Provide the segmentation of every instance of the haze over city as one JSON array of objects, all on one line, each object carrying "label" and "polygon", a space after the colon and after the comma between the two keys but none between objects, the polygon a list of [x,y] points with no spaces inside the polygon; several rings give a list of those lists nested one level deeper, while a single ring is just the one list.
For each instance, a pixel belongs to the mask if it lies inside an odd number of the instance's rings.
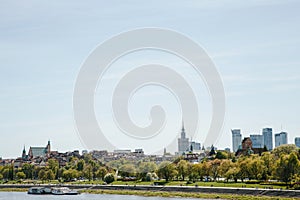
[{"label": "haze over city", "polygon": [[[104,41],[121,32],[143,27],[158,27],[174,30],[188,36],[204,48],[215,64],[223,81],[226,98],[226,115],[222,131],[214,145],[220,149],[231,148],[231,129],[241,128],[243,136],[260,133],[264,127],[273,127],[273,133],[288,132],[288,143],[294,143],[294,138],[300,135],[300,127],[298,122],[300,94],[300,58],[297,54],[300,50],[299,21],[298,9],[300,5],[299,1],[253,1],[249,2],[227,1],[190,1],[186,3],[182,1],[162,2],[158,1],[140,2],[116,2],[92,1],[88,3],[70,1],[45,3],[34,1],[19,2],[15,1],[8,1],[0,6],[0,88],[1,92],[0,101],[0,130],[1,134],[0,157],[6,158],[20,156],[24,145],[28,148],[46,144],[50,139],[53,150],[65,151],[87,149],[76,131],[73,114],[73,96],[74,84],[82,64],[92,50]],[[111,90],[126,71],[142,64],[157,63],[171,66],[187,80],[195,91],[199,104],[199,127],[196,137],[191,138],[202,143],[208,131],[212,114],[210,96],[202,80],[187,63],[165,52],[147,50],[140,52],[135,52],[115,62],[109,70],[103,75],[103,79],[95,94],[95,107],[97,118],[105,132],[116,132],[113,122],[109,117],[112,112],[105,106],[111,100],[104,98],[111,95]],[[132,98],[129,109],[132,119],[137,125],[146,126],[149,122],[149,111],[153,104],[161,103],[168,110],[166,130],[179,136],[182,123],[180,109],[174,97],[160,87],[151,86],[145,88]],[[143,148],[140,144],[130,145],[124,144],[123,148]],[[185,120],[187,136],[189,133],[189,122]],[[178,151],[173,147],[169,147],[168,152]]]}]

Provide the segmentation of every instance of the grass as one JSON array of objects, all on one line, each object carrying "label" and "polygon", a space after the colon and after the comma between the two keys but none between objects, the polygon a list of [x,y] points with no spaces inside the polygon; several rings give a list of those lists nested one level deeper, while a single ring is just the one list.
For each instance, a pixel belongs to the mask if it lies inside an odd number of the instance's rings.
[{"label": "grass", "polygon": [[246,200],[295,200],[299,200],[299,198],[292,198],[276,197],[260,196],[240,195],[220,194],[197,193],[174,192],[166,192],[158,191],[160,192],[154,191],[140,191],[120,190],[84,190],[80,191],[83,193],[98,194],[108,194],[129,195],[145,196],[150,197],[154,196],[167,197],[172,197],[193,198],[214,199],[225,199]]},{"label": "grass", "polygon": [[0,188],[0,192],[26,192],[29,190],[26,188]]},{"label": "grass", "polygon": [[[187,184],[187,181],[171,181],[167,183],[164,185],[169,186],[194,186],[217,187],[226,187],[247,188],[264,188],[268,187],[269,188],[271,187],[275,189],[286,189],[286,186],[274,185],[266,183],[267,184],[249,183],[245,183],[237,182],[239,183],[229,182],[199,182],[191,183]],[[25,180],[21,182],[11,181],[5,182],[8,184],[28,184],[32,183],[37,184],[60,184],[60,182],[56,180],[50,181],[29,180]],[[116,181],[111,184],[116,185],[154,185],[154,182],[131,181],[123,182],[125,181],[123,181]],[[102,185],[104,182],[100,180],[96,180],[90,181],[86,180],[87,181],[66,182],[62,183],[63,184],[98,184]]]}]

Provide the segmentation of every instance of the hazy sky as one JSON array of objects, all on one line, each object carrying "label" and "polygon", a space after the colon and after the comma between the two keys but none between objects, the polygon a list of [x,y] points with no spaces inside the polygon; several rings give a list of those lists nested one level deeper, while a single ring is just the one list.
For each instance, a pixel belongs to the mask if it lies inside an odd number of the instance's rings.
[{"label": "hazy sky", "polygon": [[[1,138],[0,154],[3,158],[20,156],[24,144],[28,150],[29,146],[44,146],[50,138],[53,150],[65,151],[85,148],[77,134],[73,118],[72,97],[75,81],[82,64],[92,50],[102,42],[121,32],[142,27],[158,27],[176,30],[190,37],[204,48],[213,60],[223,80],[226,97],[226,117],[221,137],[215,144],[220,148],[231,147],[231,128],[241,128],[244,136],[254,133],[260,133],[263,127],[273,127],[274,132],[287,131],[289,143],[294,143],[294,138],[300,135],[299,115],[300,111],[300,13],[300,2],[284,0],[280,1],[197,1],[73,1],[11,1],[1,1],[0,12],[0,129]],[[118,78],[118,67],[122,66],[126,71],[126,63],[143,63],[153,59],[159,62],[168,62],[173,59],[174,66],[181,63],[174,58],[154,52],[145,53],[129,56],[104,76],[113,82]],[[209,97],[204,93],[199,95],[202,106],[200,121],[204,122],[200,131],[205,132],[209,126],[210,110],[206,108],[209,103]],[[135,97],[136,101],[131,112],[140,111],[141,104],[147,104],[141,95],[147,95],[159,101],[159,89],[149,87],[145,93]],[[105,120],[106,113],[101,111],[101,97],[96,106],[98,119],[104,123],[108,132],[113,124]],[[145,123],[149,109],[144,108],[145,111],[134,115],[138,123]],[[196,86],[192,71],[181,72]],[[108,83],[107,88],[96,92],[96,99],[110,89]],[[180,131],[180,123],[177,119],[173,129]],[[167,98],[160,99],[167,102]],[[200,135],[198,139],[202,143]],[[172,152],[176,149],[168,149]]]}]

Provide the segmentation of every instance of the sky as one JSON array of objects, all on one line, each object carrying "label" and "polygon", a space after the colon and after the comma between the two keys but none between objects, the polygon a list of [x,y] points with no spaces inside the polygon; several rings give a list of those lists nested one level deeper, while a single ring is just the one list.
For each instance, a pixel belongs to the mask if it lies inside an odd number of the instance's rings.
[{"label": "sky", "polygon": [[[187,36],[204,48],[215,64],[223,81],[226,98],[226,115],[220,136],[214,145],[221,149],[231,146],[231,128],[241,128],[244,137],[254,133],[259,134],[264,127],[272,127],[274,132],[287,131],[289,143],[294,143],[294,138],[300,135],[299,115],[300,111],[300,26],[299,1],[286,0],[282,1],[235,1],[231,0],[217,1],[206,0],[172,1],[58,1],[1,1],[0,13],[0,157],[7,158],[20,156],[24,145],[27,150],[31,146],[45,146],[50,139],[53,150],[64,151],[89,149],[82,140],[76,129],[72,101],[75,82],[83,62],[96,47],[109,38],[122,32],[145,27],[159,27],[177,31]],[[207,132],[211,118],[210,99],[202,80],[188,67],[180,72],[180,66],[187,65],[182,60],[163,52],[144,51],[134,53],[113,64],[103,77],[103,87],[99,86],[95,93],[97,118],[106,132],[116,132],[113,121],[108,117],[111,113],[104,105],[110,100],[104,98],[109,96],[113,85],[117,83],[121,74],[134,65],[149,63],[166,63],[171,65],[185,77],[195,90],[199,103],[201,125],[199,129],[201,133]],[[170,132],[180,133],[181,121],[178,115],[178,106],[171,96],[161,88],[150,86],[130,100],[130,112],[134,122],[141,125],[149,123],[148,114],[152,104],[160,102],[171,112],[168,127]],[[119,148],[135,148],[134,144],[124,145]],[[194,140],[203,141],[203,134],[199,134]],[[167,151],[175,152],[174,146]],[[143,147],[139,143],[136,148]],[[190,127],[186,127],[187,133]]]}]

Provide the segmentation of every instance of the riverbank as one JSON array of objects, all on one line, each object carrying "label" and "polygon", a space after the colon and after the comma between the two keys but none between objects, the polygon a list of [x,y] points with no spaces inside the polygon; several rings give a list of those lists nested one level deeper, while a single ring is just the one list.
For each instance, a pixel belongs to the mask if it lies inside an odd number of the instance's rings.
[{"label": "riverbank", "polygon": [[130,195],[144,196],[151,197],[155,196],[166,197],[173,197],[192,198],[213,199],[225,199],[246,200],[292,200],[290,199],[299,200],[300,198],[293,198],[277,197],[257,196],[245,195],[225,194],[220,194],[200,193],[196,193],[178,192],[174,192],[154,191],[141,191],[121,190],[83,190],[82,192],[93,194],[109,194]]},{"label": "riverbank", "polygon": [[[76,189],[82,192],[94,193],[117,194],[135,195],[150,196],[167,196],[174,197],[178,196],[183,197],[209,198],[236,199],[289,199],[293,198],[296,199],[300,199],[300,191],[291,190],[271,189],[237,188],[210,187],[203,187],[181,186],[154,186],[132,185],[88,185],[84,184],[78,185],[62,184],[58,186],[68,187],[72,189]],[[0,191],[27,191],[28,188],[34,186],[38,186],[31,184],[0,184]],[[53,187],[58,185],[52,184],[42,184],[39,186]]]}]

